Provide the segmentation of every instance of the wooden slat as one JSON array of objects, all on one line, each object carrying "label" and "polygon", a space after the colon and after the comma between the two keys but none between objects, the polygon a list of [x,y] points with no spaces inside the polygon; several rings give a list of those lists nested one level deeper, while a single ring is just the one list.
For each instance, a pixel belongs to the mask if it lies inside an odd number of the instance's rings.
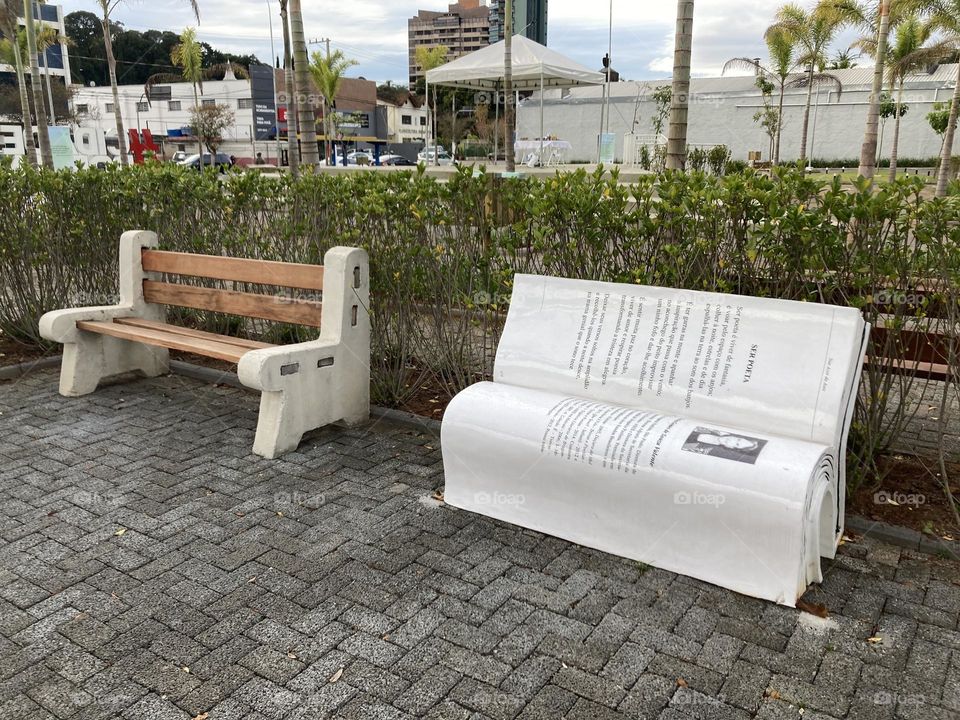
[{"label": "wooden slat", "polygon": [[280,297],[144,280],[143,285],[144,297],[147,302],[178,306],[316,327],[321,327],[321,303],[314,301],[303,301]]},{"label": "wooden slat", "polygon": [[231,281],[243,282],[321,291],[323,287],[323,266],[229,257],[154,250],[142,250],[142,262],[144,271],[158,272]]},{"label": "wooden slat", "polygon": [[249,349],[230,344],[199,338],[193,338],[180,334],[102,321],[81,321],[76,324],[79,329],[151,345],[184,351],[236,363]]},{"label": "wooden slat", "polygon": [[950,370],[948,365],[939,363],[921,362],[910,360],[887,358],[867,357],[864,362],[864,366],[872,366],[882,369],[886,368],[894,373],[932,380],[945,381],[950,377]]},{"label": "wooden slat", "polygon": [[168,332],[194,338],[207,339],[248,349],[258,349],[274,347],[272,344],[246,339],[212,333],[154,321],[137,318],[121,318],[113,321],[120,324]]}]

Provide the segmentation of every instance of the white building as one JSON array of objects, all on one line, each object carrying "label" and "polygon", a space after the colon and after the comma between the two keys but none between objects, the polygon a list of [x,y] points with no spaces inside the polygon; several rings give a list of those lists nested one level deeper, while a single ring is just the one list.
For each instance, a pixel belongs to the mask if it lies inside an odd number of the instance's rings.
[{"label": "white building", "polygon": [[[46,49],[39,57],[40,74],[56,78],[60,78],[69,86],[71,82],[69,55],[67,47],[58,43]],[[60,37],[65,37],[64,14],[62,6],[35,3],[33,7],[35,20],[45,26],[52,28]],[[14,73],[15,69],[11,65],[0,62],[0,73]],[[19,25],[24,28],[26,24],[23,18],[19,18]]]},{"label": "white building", "polygon": [[413,103],[412,96],[408,95],[402,104],[398,105],[392,102],[380,99],[377,100],[377,105],[386,109],[386,116],[388,132],[388,142],[393,143],[416,142],[425,142],[429,132],[427,106],[423,104],[418,106]]},{"label": "white building", "polygon": [[[753,117],[762,107],[762,97],[753,76],[696,78],[691,81],[688,140],[691,145],[728,145],[734,159],[746,160],[749,151],[761,151],[763,160],[769,160],[769,138]],[[842,82],[842,92],[823,86],[818,92],[815,86],[808,139],[807,157],[837,160],[859,158],[873,76],[873,67],[832,71]],[[562,91],[549,89],[544,95],[544,134],[566,140],[573,144],[567,160],[578,162],[596,162],[601,120],[603,85]],[[926,118],[935,102],[948,102],[952,96],[958,66],[949,64],[908,77],[903,100],[910,107],[902,118],[898,153],[901,158],[928,158],[939,155],[942,139],[932,130]],[[649,138],[653,133],[651,119],[655,113],[653,93],[657,87],[671,84],[669,79],[656,81],[612,83],[611,88],[609,131],[616,135],[616,161],[623,161],[626,134]],[[792,160],[798,158],[806,89],[788,89],[784,101],[784,124],[781,137],[781,160]],[[519,106],[517,139],[537,139],[540,133],[540,108],[537,94]],[[887,157],[895,123],[891,117],[884,126],[881,157]]]}]

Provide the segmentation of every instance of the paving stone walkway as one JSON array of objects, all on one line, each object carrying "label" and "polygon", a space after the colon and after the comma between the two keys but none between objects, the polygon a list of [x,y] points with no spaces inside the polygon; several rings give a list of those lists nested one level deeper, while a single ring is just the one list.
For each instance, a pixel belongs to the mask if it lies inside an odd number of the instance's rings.
[{"label": "paving stone walkway", "polygon": [[944,720],[960,717],[960,569],[953,563],[865,540],[847,543],[808,599],[830,608],[827,620],[735,594],[709,585],[440,505],[429,498],[444,483],[438,441],[385,425],[364,431],[323,430],[278,462],[250,456],[258,397],[176,376],[112,386],[80,400],[59,397],[55,370],[0,385],[0,718],[246,719],[315,718],[543,718],[699,720],[860,719]]}]

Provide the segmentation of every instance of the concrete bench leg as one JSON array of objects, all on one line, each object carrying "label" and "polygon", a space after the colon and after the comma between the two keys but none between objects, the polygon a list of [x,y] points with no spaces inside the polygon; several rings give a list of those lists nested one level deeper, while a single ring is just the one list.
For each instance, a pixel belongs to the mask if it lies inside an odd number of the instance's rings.
[{"label": "concrete bench leg", "polygon": [[257,428],[253,449],[254,453],[269,458],[275,458],[296,449],[305,433],[338,421],[348,426],[355,426],[369,420],[369,395],[363,392],[351,403],[345,405],[341,398],[330,393],[317,392],[316,388],[303,387],[280,391],[262,391]]},{"label": "concrete bench leg", "polygon": [[81,332],[77,334],[77,341],[64,343],[60,379],[60,394],[66,396],[81,396],[94,392],[102,379],[129,372],[139,372],[148,378],[166,374],[169,370],[168,353],[166,349],[131,342],[93,333]]}]

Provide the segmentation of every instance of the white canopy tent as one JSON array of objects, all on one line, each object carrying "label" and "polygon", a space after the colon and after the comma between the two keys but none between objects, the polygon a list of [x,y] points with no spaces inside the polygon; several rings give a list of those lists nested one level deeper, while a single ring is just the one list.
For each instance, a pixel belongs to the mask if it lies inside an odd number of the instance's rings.
[{"label": "white canopy tent", "polygon": [[[521,35],[514,35],[512,39],[512,85],[516,92],[540,90],[540,120],[541,160],[543,155],[542,145],[544,132],[543,99],[544,90],[550,88],[566,88],[585,85],[603,84],[605,80],[603,74],[591,70],[557,52]],[[505,41],[501,41],[426,72],[426,88],[428,101],[430,85],[494,92],[496,101],[504,86]]]}]

